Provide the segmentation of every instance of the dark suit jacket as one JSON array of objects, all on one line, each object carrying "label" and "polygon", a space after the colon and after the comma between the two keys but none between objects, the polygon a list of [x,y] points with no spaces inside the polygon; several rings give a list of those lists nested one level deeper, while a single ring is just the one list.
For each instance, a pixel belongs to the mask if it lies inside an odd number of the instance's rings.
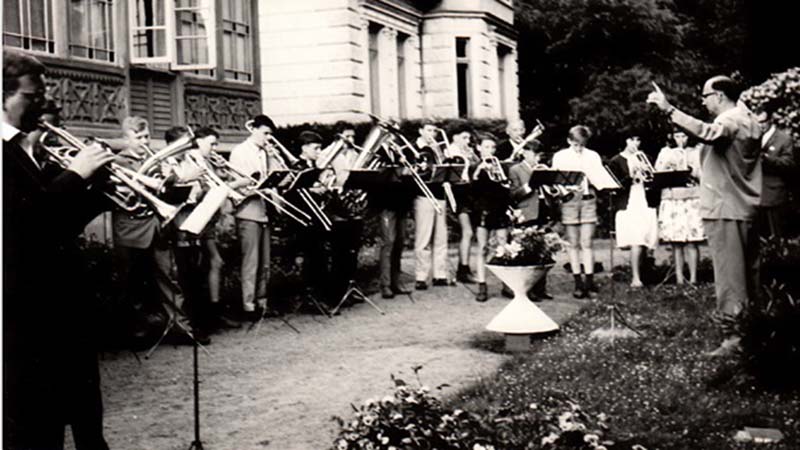
[{"label": "dark suit jacket", "polygon": [[786,202],[788,192],[787,185],[789,181],[795,179],[797,172],[793,154],[793,144],[791,136],[783,130],[777,128],[763,147],[762,165],[763,175],[763,184],[761,200],[761,206],[768,207],[778,206]]},{"label": "dark suit jacket", "polygon": [[76,240],[88,222],[109,205],[101,195],[87,188],[87,183],[76,173],[55,168],[39,169],[18,144],[11,142],[3,142],[3,321],[4,397],[7,406],[6,419],[23,407],[42,418],[49,414],[69,417],[71,408],[80,408],[75,396],[83,394],[97,374],[95,338],[92,334],[91,304],[88,290],[87,267]]},{"label": "dark suit jacket", "polygon": [[527,193],[527,187],[533,171],[523,162],[514,165],[510,168],[508,177],[511,182],[511,194],[512,198],[516,204],[516,209],[520,209],[523,216],[522,222],[535,220],[539,218],[539,201],[538,190],[533,190]]}]

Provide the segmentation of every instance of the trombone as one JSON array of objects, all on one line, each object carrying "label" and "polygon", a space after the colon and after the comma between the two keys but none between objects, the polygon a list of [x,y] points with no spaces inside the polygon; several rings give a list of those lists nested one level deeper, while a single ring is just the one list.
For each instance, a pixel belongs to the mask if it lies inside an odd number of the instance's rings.
[{"label": "trombone", "polygon": [[[160,216],[164,225],[172,221],[185,205],[185,203],[177,206],[166,203],[148,191],[145,185],[163,185],[163,183],[112,162],[106,168],[110,175],[110,179],[115,182],[113,192],[103,191],[105,195],[124,211],[132,212],[145,207],[149,207]],[[42,147],[58,165],[65,169],[69,166],[76,154],[88,148],[81,140],[62,128],[57,127],[45,121],[39,121],[40,126],[46,129],[39,141]],[[69,145],[56,148],[45,144],[48,133],[55,135]],[[129,191],[121,190],[123,184]],[[149,203],[144,204],[142,199]]]},{"label": "trombone", "polygon": [[398,138],[402,141],[403,145],[399,145],[391,140],[387,140],[390,148],[397,156],[402,164],[410,173],[415,183],[432,205],[437,214],[443,213],[435,197],[413,166],[408,160],[403,150],[408,149],[417,160],[420,154],[401,132],[397,126],[376,116],[369,114],[377,123],[381,127],[394,137]]},{"label": "trombone", "polygon": [[[300,160],[295,156],[276,138],[271,134],[266,135],[268,149],[272,150],[272,154],[286,170],[291,170],[300,164]],[[320,223],[326,231],[331,231],[332,227],[332,223],[330,219],[319,204],[313,197],[307,188],[297,188],[298,194],[314,216]],[[297,181],[299,175],[291,171],[292,183]],[[248,122],[244,125],[248,130],[252,130],[252,124]]]},{"label": "trombone", "polygon": [[[236,195],[231,195],[231,200],[237,205],[252,195],[257,195],[281,212],[297,222],[303,226],[309,226],[308,222],[311,218],[304,212],[281,196],[275,189],[269,188],[262,190],[254,188],[259,184],[259,180],[233,166],[221,154],[212,151],[208,156],[207,159],[214,167],[227,170],[235,175],[252,183],[254,187],[248,190],[248,194],[242,194],[236,191]],[[273,196],[277,198],[277,201],[268,195],[262,191],[267,191]],[[281,204],[282,202],[286,207]]]}]

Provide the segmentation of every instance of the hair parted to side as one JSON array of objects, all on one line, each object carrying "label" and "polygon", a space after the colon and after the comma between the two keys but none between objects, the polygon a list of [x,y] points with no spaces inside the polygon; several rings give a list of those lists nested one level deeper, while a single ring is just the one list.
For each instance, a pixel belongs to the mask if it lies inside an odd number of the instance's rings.
[{"label": "hair parted to side", "polygon": [[322,144],[323,140],[321,136],[317,132],[307,130],[300,133],[298,137],[298,142],[300,146],[309,145],[307,144],[317,143]]},{"label": "hair parted to side", "polygon": [[571,127],[568,133],[568,138],[573,141],[582,145],[586,143],[591,138],[592,134],[591,130],[587,126],[581,125],[578,125]]},{"label": "hair parted to side", "polygon": [[46,68],[38,59],[25,53],[3,48],[3,97],[4,99],[15,94],[19,86],[19,78],[27,75],[37,77],[44,75]]},{"label": "hair parted to side", "polygon": [[275,124],[271,118],[264,114],[260,114],[253,117],[252,122],[252,126],[256,129],[260,127],[265,126],[269,127],[273,131],[277,130]]},{"label": "hair parted to side", "polygon": [[166,143],[168,144],[172,143],[176,141],[182,137],[188,134],[188,129],[184,126],[175,126],[168,129],[165,133],[164,138]]},{"label": "hair parted to side", "polygon": [[479,145],[483,144],[483,142],[488,140],[492,141],[496,143],[498,141],[497,140],[494,134],[487,132],[477,133],[477,144]]},{"label": "hair parted to side", "polygon": [[219,139],[220,137],[219,133],[214,129],[210,127],[201,127],[194,131],[195,139],[200,139],[204,138],[208,136],[213,136]]},{"label": "hair parted to side", "polygon": [[139,116],[130,116],[125,118],[122,122],[122,127],[123,131],[129,131],[139,132],[143,131],[148,128],[148,124],[147,120]]},{"label": "hair parted to side", "polygon": [[736,102],[739,98],[742,91],[741,84],[728,76],[723,76],[716,76],[709,79],[711,88],[715,91],[722,92],[730,101]]}]

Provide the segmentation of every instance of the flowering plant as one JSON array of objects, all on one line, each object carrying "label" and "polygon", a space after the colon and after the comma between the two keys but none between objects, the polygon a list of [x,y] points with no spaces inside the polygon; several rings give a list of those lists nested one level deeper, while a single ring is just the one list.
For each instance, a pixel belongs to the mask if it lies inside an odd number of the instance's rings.
[{"label": "flowering plant", "polygon": [[757,110],[769,105],[774,110],[773,119],[778,126],[791,130],[793,137],[796,141],[800,138],[800,67],[794,67],[780,73],[774,74],[762,84],[750,88],[742,93],[741,100],[750,107]]},{"label": "flowering plant", "polygon": [[554,253],[564,248],[564,242],[558,234],[548,229],[535,226],[515,228],[510,232],[509,241],[505,243],[497,243],[490,264],[509,266],[520,266],[550,264],[554,262],[553,257]]},{"label": "flowering plant", "polygon": [[523,448],[601,450],[619,449],[646,450],[641,446],[618,446],[609,439],[609,417],[605,414],[589,414],[573,401],[567,398],[548,397],[539,403],[531,403],[521,410],[504,407],[491,407],[479,413],[449,408],[431,394],[427,387],[412,388],[399,379],[395,379],[395,393],[380,399],[367,400],[361,407],[354,406],[354,417],[349,421],[339,418],[340,431],[332,446],[336,450],[370,449],[393,450],[421,449],[460,450],[494,450]]}]

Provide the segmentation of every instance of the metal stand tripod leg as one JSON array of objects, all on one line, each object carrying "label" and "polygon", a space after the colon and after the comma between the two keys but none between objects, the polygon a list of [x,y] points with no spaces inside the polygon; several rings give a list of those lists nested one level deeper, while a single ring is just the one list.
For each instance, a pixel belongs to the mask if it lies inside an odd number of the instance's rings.
[{"label": "metal stand tripod leg", "polygon": [[309,301],[320,313],[328,318],[332,318],[333,313],[328,310],[311,292],[305,292],[303,295],[303,299],[297,305],[292,312],[292,314],[297,314],[300,309]]},{"label": "metal stand tripod leg", "polygon": [[[263,321],[266,319],[268,311],[269,311],[267,307],[264,307],[262,311],[261,315],[258,320],[252,322],[244,333],[248,333],[255,329],[257,333]],[[301,332],[294,326],[285,318],[281,316],[276,317],[279,319],[286,325],[298,334]]]},{"label": "metal stand tripod leg", "polygon": [[198,355],[198,343],[195,339],[193,347],[193,383],[194,405],[194,439],[190,445],[189,450],[204,450],[202,442],[200,438],[199,403],[199,378]]},{"label": "metal stand tripod leg", "polygon": [[[352,296],[356,296],[360,298],[377,310],[380,314],[385,315],[385,311],[384,311],[359,289],[354,280],[350,280],[349,283],[348,288],[342,298],[336,306],[330,313],[336,315],[344,303]],[[413,297],[412,300],[413,303]]]}]

